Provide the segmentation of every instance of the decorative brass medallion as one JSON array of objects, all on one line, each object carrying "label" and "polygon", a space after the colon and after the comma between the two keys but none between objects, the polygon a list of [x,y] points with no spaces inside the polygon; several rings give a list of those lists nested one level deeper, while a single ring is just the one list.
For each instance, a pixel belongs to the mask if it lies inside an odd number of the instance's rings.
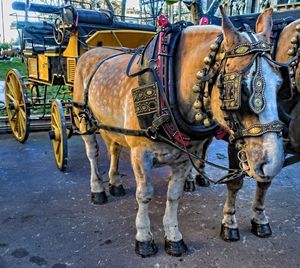
[{"label": "decorative brass medallion", "polygon": [[241,80],[242,78],[240,74],[236,72],[232,73],[229,73],[224,75],[224,79],[223,84],[224,82],[223,103],[223,108],[226,110],[237,110],[240,108],[241,104]]}]

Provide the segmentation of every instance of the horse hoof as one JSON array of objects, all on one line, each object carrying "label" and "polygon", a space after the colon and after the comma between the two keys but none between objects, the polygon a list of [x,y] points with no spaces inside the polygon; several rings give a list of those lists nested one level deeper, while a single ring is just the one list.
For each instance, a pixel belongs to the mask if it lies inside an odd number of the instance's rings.
[{"label": "horse hoof", "polygon": [[196,175],[195,180],[198,186],[205,187],[206,187],[210,186],[210,182],[206,179],[204,178],[200,175]]},{"label": "horse hoof", "polygon": [[99,205],[107,203],[107,197],[105,191],[97,193],[93,193],[92,191],[91,196],[91,202],[96,205]]},{"label": "horse hoof", "polygon": [[192,181],[186,180],[184,186],[184,191],[187,192],[194,192],[195,190],[195,185],[194,181]]},{"label": "horse hoof", "polygon": [[118,186],[117,186],[110,184],[109,185],[109,191],[111,195],[116,196],[124,196],[126,193],[124,188],[122,184]]},{"label": "horse hoof", "polygon": [[223,223],[221,226],[221,231],[220,235],[223,240],[226,241],[230,242],[237,241],[240,239],[239,232],[238,228],[232,228],[226,227]]},{"label": "horse hoof", "polygon": [[272,231],[270,226],[269,223],[264,224],[260,224],[256,223],[252,218],[251,222],[252,228],[251,227],[251,232],[255,235],[261,238],[271,237],[270,236],[272,235]]},{"label": "horse hoof", "polygon": [[178,257],[187,252],[188,249],[186,245],[182,239],[180,241],[174,242],[176,241],[171,241],[165,238],[165,249],[166,253],[172,256],[174,256]]},{"label": "horse hoof", "polygon": [[137,240],[136,239],[135,250],[136,254],[144,258],[152,256],[156,254],[158,250],[156,244],[155,246],[154,240],[149,241],[145,241],[141,242]]}]

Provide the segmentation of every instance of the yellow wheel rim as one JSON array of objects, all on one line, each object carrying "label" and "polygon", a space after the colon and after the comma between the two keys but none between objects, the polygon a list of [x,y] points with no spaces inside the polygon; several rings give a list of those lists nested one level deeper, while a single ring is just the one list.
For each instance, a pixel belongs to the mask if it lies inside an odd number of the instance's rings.
[{"label": "yellow wheel rim", "polygon": [[52,104],[51,113],[51,127],[53,135],[52,139],[53,151],[57,166],[61,171],[65,170],[67,163],[67,135],[66,122],[62,105],[60,101],[59,100],[55,100]]},{"label": "yellow wheel rim", "polygon": [[28,105],[27,100],[25,85],[21,75],[17,70],[13,69],[8,72],[6,76],[5,87],[5,103],[9,124],[10,122],[11,129],[16,139],[20,142],[25,142],[28,137],[29,131],[29,118],[30,112],[27,106]]}]

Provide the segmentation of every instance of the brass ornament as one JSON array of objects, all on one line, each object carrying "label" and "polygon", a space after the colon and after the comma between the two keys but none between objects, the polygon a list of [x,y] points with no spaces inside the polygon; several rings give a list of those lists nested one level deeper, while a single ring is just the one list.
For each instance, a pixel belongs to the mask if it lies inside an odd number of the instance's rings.
[{"label": "brass ornament", "polygon": [[217,43],[213,43],[212,45],[211,43],[210,50],[213,51],[217,51],[218,47],[218,44]]},{"label": "brass ornament", "polygon": [[204,76],[206,74],[201,70],[199,71],[198,71],[196,75],[197,79],[201,80]]},{"label": "brass ornament", "polygon": [[195,84],[192,88],[192,89],[194,93],[199,93],[200,91],[199,85]]},{"label": "brass ornament", "polygon": [[195,118],[196,121],[199,122],[203,120],[203,118],[204,118],[202,113],[196,113]]},{"label": "brass ornament", "polygon": [[235,50],[236,55],[237,54],[243,54],[247,52],[250,48],[247,46],[242,46],[238,48]]},{"label": "brass ornament", "polygon": [[296,27],[296,31],[299,32],[300,32],[300,25],[299,23]]},{"label": "brass ornament", "polygon": [[211,124],[210,120],[207,118],[205,119],[204,119],[203,123],[205,127],[209,127]]},{"label": "brass ornament", "polygon": [[211,58],[208,56],[204,58],[204,62],[206,65],[210,65],[211,63]]},{"label": "brass ornament", "polygon": [[290,48],[287,53],[289,56],[294,56],[295,53],[294,48]]},{"label": "brass ornament", "polygon": [[251,134],[255,134],[256,136],[258,134],[263,130],[259,127],[254,127],[250,129],[247,131]]},{"label": "brass ornament", "polygon": [[201,100],[196,100],[193,105],[193,108],[198,110],[199,109],[200,109],[202,105],[200,101]]},{"label": "brass ornament", "polygon": [[298,42],[298,38],[299,37],[296,36],[292,37],[291,42],[293,44],[297,44]]}]

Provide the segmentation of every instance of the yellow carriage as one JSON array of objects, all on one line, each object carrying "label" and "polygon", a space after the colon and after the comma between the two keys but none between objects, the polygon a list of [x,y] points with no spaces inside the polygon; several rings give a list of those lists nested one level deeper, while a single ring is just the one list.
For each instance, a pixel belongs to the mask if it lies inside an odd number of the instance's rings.
[{"label": "yellow carriage", "polygon": [[[72,132],[70,121],[72,108],[72,91],[77,61],[81,55],[90,49],[100,46],[136,48],[147,43],[155,33],[155,27],[148,25],[143,25],[132,23],[128,23],[116,20],[111,12],[107,10],[88,10],[75,8],[71,5],[62,7],[56,7],[33,3],[26,9],[30,11],[53,14],[54,21],[31,22],[25,21],[17,22],[17,28],[22,30],[23,47],[22,52],[27,65],[27,78],[23,77],[17,69],[10,69],[6,76],[5,91],[5,105],[12,132],[17,140],[22,143],[28,138],[30,126],[30,113],[40,107],[43,111],[42,118],[47,117],[47,109],[51,109],[51,129],[49,136],[52,141],[55,159],[59,170],[65,170],[67,163],[67,138],[71,136]],[[54,99],[47,99],[47,87],[59,86]],[[26,10],[24,2],[14,2],[12,7],[16,10]],[[66,96],[71,97],[62,99],[56,98],[61,91]]]}]

